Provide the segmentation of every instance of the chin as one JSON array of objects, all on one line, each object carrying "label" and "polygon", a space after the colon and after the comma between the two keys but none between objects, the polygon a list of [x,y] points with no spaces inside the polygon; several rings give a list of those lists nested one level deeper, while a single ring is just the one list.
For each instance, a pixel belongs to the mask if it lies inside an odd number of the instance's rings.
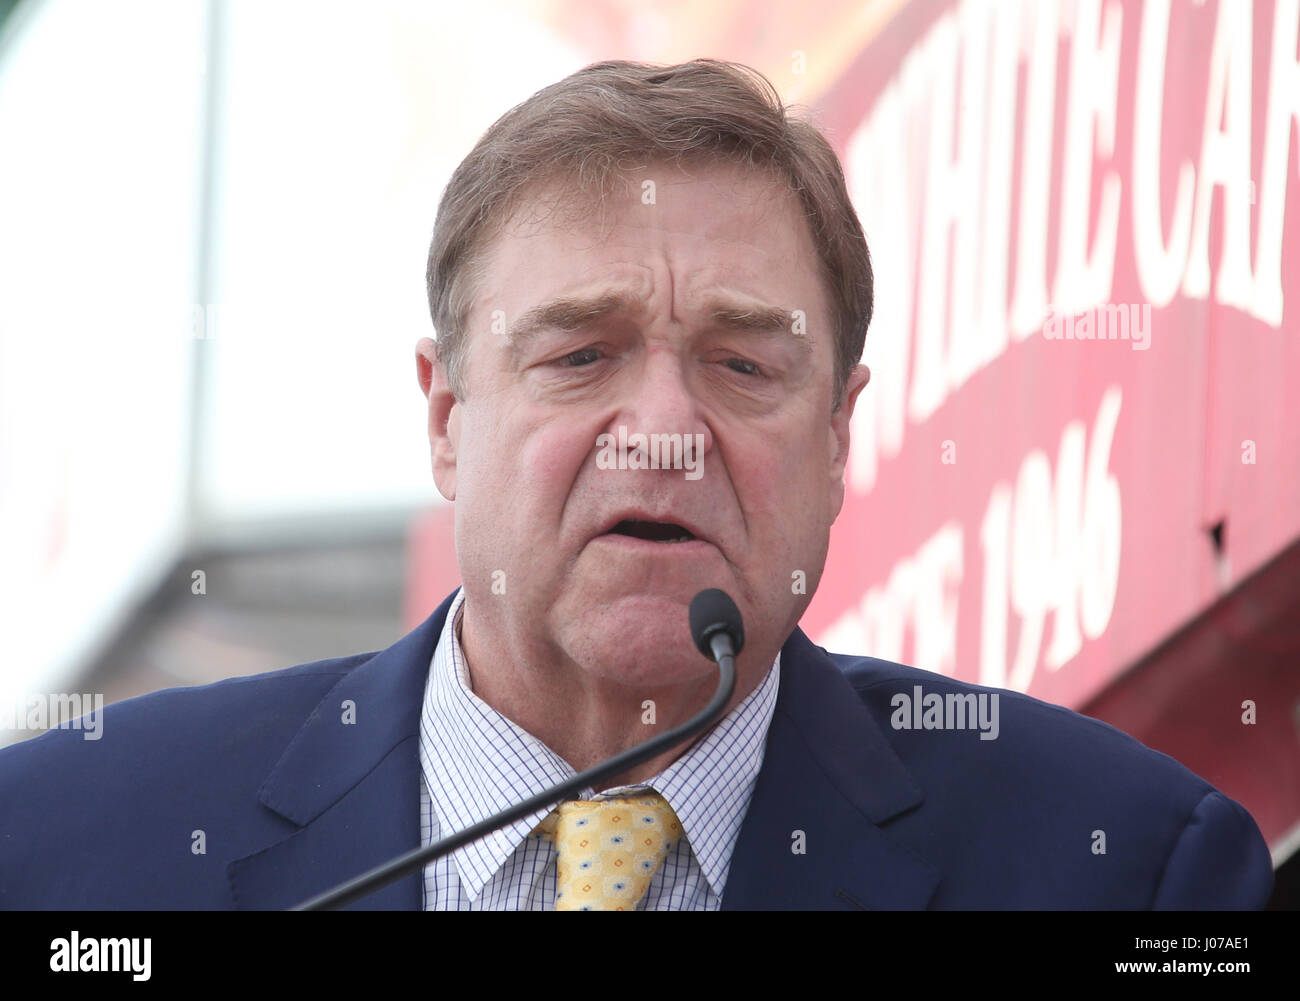
[{"label": "chin", "polygon": [[603,659],[594,666],[593,672],[609,682],[626,686],[637,700],[659,689],[700,683],[717,675],[717,668],[693,647],[676,656],[659,650],[641,657],[630,656],[626,650],[620,652],[621,660],[613,663]]},{"label": "chin", "polygon": [[691,637],[686,603],[665,598],[638,596],[593,608],[579,620],[566,645],[574,657],[592,674],[610,681],[640,688],[646,688],[694,682],[717,673],[713,663],[696,649]]}]

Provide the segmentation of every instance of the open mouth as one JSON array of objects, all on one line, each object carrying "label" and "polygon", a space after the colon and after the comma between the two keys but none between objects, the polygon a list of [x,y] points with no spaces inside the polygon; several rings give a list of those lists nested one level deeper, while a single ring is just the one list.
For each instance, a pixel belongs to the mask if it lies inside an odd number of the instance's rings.
[{"label": "open mouth", "polygon": [[674,543],[690,541],[696,538],[690,531],[677,524],[635,520],[623,520],[613,527],[608,534],[618,534],[653,542]]}]

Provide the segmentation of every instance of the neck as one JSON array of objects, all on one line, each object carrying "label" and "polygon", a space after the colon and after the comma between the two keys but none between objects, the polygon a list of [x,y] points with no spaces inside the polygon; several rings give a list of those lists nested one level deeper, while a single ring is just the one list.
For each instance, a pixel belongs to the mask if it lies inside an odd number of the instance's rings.
[{"label": "neck", "polygon": [[[508,642],[491,642],[491,638],[505,636],[504,631],[477,630],[466,606],[458,635],[475,696],[535,737],[580,772],[684,723],[704,708],[717,690],[717,670],[688,684],[655,687],[623,685],[583,670],[571,660],[544,660],[528,649]],[[705,735],[700,733],[640,764],[596,783],[596,791],[642,783],[657,775]],[[722,714],[730,712],[758,686],[767,671],[743,670],[738,658],[736,687]]]}]

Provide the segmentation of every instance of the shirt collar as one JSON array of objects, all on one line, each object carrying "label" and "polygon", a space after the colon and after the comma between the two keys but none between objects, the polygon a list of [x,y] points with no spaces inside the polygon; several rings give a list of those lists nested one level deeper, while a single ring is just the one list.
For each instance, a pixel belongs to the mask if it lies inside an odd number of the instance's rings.
[{"label": "shirt collar", "polygon": [[[450,606],[431,664],[422,713],[420,760],[443,837],[459,831],[576,774],[573,768],[546,745],[474,695],[458,635],[464,600],[463,587]],[[582,797],[600,799],[650,787],[662,795],[677,814],[700,869],[715,894],[722,895],[735,844],[763,758],[763,748],[779,688],[780,654],[760,685],[681,756],[654,777],[636,785],[608,789],[597,796],[587,789]],[[451,853],[468,898],[477,899],[483,888],[551,809],[546,807]]]}]

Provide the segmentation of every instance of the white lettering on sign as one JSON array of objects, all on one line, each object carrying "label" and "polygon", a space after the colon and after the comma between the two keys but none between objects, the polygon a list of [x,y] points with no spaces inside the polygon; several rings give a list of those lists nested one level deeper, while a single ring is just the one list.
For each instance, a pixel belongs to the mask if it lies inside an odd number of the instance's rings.
[{"label": "white lettering on sign", "polygon": [[[1002,482],[993,488],[980,531],[984,571],[981,615],[980,684],[1027,691],[1040,661],[1050,670],[1060,669],[1080,652],[1084,638],[1097,639],[1109,625],[1118,584],[1121,544],[1121,497],[1118,482],[1109,469],[1110,451],[1122,402],[1121,389],[1110,386],[1100,402],[1089,439],[1082,421],[1072,421],[1062,430],[1054,478],[1047,454],[1035,449],[1023,459],[1014,489]],[[1014,656],[1007,665],[1008,607],[1019,620],[1020,628]],[[1042,639],[1049,616],[1053,626],[1052,639],[1043,652]]]},{"label": "white lettering on sign", "polygon": [[1105,171],[1094,240],[1089,235],[1094,151],[1108,161],[1114,151],[1119,68],[1119,54],[1122,13],[1117,5],[1107,5],[1105,24],[1101,26],[1101,0],[1078,0],[1071,52],[1069,93],[1060,206],[1061,214],[1054,302],[1062,312],[1076,312],[1110,299],[1115,260],[1121,183],[1115,170]]},{"label": "white lettering on sign", "polygon": [[[911,663],[926,670],[952,675],[956,668],[958,601],[963,572],[963,530],[956,521],[945,524],[919,548],[915,555],[897,562],[884,585],[868,589],[858,607],[848,611],[818,639],[829,650],[861,650],[888,660]],[[905,643],[910,633],[915,649],[911,657],[906,656]]]},{"label": "white lettering on sign", "polygon": [[1300,129],[1300,56],[1297,51],[1297,40],[1300,33],[1300,0],[1275,0],[1265,131],[1258,204],[1258,231],[1256,247],[1254,295],[1249,309],[1256,318],[1276,328],[1280,328],[1283,316],[1283,293],[1281,279],[1282,232],[1289,181],[1288,167],[1293,122]]},{"label": "white lettering on sign", "polygon": [[[880,463],[902,452],[908,424],[923,424],[962,386],[1021,340],[1040,335],[1048,305],[1068,315],[1106,305],[1112,294],[1123,199],[1130,198],[1132,256],[1142,296],[1157,310],[1180,294],[1234,308],[1278,329],[1284,316],[1282,257],[1287,196],[1299,183],[1290,166],[1292,126],[1300,124],[1300,0],[1276,0],[1270,35],[1256,30],[1251,0],[1178,7],[1180,19],[1215,18],[1210,50],[1179,56],[1204,61],[1205,105],[1197,118],[1199,157],[1178,162],[1171,217],[1162,216],[1161,166],[1166,132],[1165,109],[1177,101],[1178,80],[1167,79],[1171,0],[1149,0],[1127,25],[1119,4],[1105,0],[963,1],[937,19],[910,50],[846,146],[846,176],[870,245],[875,248],[877,308],[863,357],[874,375],[854,414],[848,485],[861,494],[874,488]],[[1132,161],[1115,160],[1118,101],[1133,100]],[[1134,94],[1118,94],[1123,54],[1135,60]],[[1258,184],[1252,174],[1252,118],[1263,121]],[[1256,59],[1268,59],[1266,95],[1252,93]],[[1055,274],[1049,274],[1049,237],[1057,213]],[[1011,216],[1016,218],[1014,262],[1009,259]],[[1222,247],[1212,276],[1210,244]],[[1254,52],[1255,36],[1272,40]],[[1062,27],[1070,36],[1068,50],[1061,46]]]},{"label": "white lettering on sign", "polygon": [[1253,285],[1250,259],[1251,189],[1251,148],[1252,2],[1247,0],[1237,3],[1220,3],[1214,36],[1203,128],[1200,164],[1192,226],[1191,246],[1182,291],[1192,298],[1204,298],[1210,294],[1209,243],[1210,211],[1216,187],[1222,187],[1222,217],[1223,247],[1217,283],[1217,301],[1246,310],[1252,302]]},{"label": "white lettering on sign", "polygon": [[[1071,661],[1082,649],[1084,639],[1100,638],[1110,623],[1118,587],[1122,531],[1121,492],[1108,464],[1122,402],[1121,388],[1112,385],[1101,397],[1090,436],[1083,421],[1071,420],[1061,432],[1054,470],[1048,455],[1038,448],[1024,456],[1014,485],[999,482],[992,487],[978,536],[983,567],[979,683],[1027,692],[1040,664],[1053,672]],[[949,520],[911,555],[896,562],[882,584],[868,588],[862,600],[817,637],[828,650],[855,651],[945,674],[956,673],[959,597],[964,571],[962,523]],[[1013,656],[1008,656],[1008,613],[1020,622]],[[1050,641],[1042,642],[1051,624]]]},{"label": "white lettering on sign", "polygon": [[1134,113],[1133,158],[1132,164],[1134,245],[1137,275],[1144,296],[1158,309],[1171,301],[1181,280],[1190,242],[1192,196],[1195,186],[1195,168],[1185,160],[1179,167],[1173,221],[1167,243],[1162,231],[1160,173],[1166,54],[1169,25],[1170,0],[1149,0],[1143,7]]}]

